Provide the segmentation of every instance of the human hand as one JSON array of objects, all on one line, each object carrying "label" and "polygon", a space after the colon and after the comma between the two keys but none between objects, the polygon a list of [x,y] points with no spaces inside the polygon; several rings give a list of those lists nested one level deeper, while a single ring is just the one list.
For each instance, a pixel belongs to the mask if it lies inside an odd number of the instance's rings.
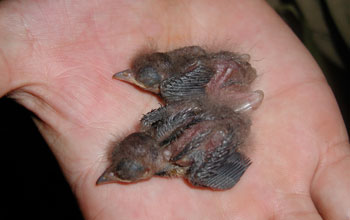
[{"label": "human hand", "polygon": [[[1,1],[0,6],[0,69],[3,75],[0,80],[1,95],[11,90],[10,95],[41,118],[36,123],[58,160],[66,177],[77,197],[84,215],[88,219],[255,219],[322,219],[336,219],[349,218],[350,196],[350,161],[347,134],[335,100],[319,68],[302,45],[269,7],[263,1],[216,1],[214,6],[208,1],[177,2],[159,1],[148,2],[110,1],[106,0],[101,2],[85,1],[25,1]],[[264,90],[265,96],[263,103],[253,115],[252,140],[247,152],[253,163],[236,186],[231,190],[219,192],[192,188],[179,179],[153,178],[147,181],[129,185],[115,184],[96,186],[96,180],[108,164],[106,153],[111,142],[119,139],[135,130],[141,115],[158,106],[158,99],[125,83],[110,79],[113,73],[127,68],[130,60],[139,49],[156,42],[159,50],[168,50],[187,45],[200,45],[251,54],[252,64],[260,75],[253,88]]]}]

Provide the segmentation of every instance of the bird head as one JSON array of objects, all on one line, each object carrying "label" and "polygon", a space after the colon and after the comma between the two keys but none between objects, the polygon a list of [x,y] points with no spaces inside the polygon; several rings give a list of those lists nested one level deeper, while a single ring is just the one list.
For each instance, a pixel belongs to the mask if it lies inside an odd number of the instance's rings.
[{"label": "bird head", "polygon": [[97,181],[97,184],[109,183],[114,182],[135,182],[140,180],[147,179],[152,177],[156,171],[155,162],[157,160],[158,154],[155,141],[152,137],[142,132],[137,132],[139,133],[134,133],[128,136],[121,142],[116,146],[112,154],[111,162],[111,166],[107,168]]},{"label": "bird head", "polygon": [[154,53],[150,54],[147,54],[139,56],[135,59],[132,63],[131,69],[124,70],[113,75],[113,78],[128,82],[141,88],[154,93],[158,94],[159,92],[160,83],[166,78],[168,77],[172,70],[172,66],[170,58],[167,54],[163,53]]}]

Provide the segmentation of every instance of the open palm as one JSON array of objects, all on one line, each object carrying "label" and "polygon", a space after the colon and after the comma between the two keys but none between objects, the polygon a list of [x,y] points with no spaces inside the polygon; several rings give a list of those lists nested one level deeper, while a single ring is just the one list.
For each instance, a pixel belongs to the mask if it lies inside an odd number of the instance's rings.
[{"label": "open palm", "polygon": [[[1,48],[0,71],[8,73],[0,82],[8,78],[7,91],[11,91],[10,95],[38,116],[37,125],[52,149],[78,199],[84,215],[87,219],[322,219],[350,219],[350,173],[350,157],[347,136],[336,102],[319,68],[305,49],[292,33],[263,1],[214,1],[177,1],[131,1],[101,0],[97,1],[1,1],[0,6]],[[164,51],[188,45],[203,45],[210,49],[222,49],[252,54],[251,63],[257,70],[259,76],[253,87],[265,91],[265,101],[253,115],[253,124],[247,152],[253,163],[236,186],[232,190],[218,192],[193,188],[180,179],[157,178],[134,184],[111,184],[96,186],[95,181],[109,163],[106,156],[112,142],[118,140],[137,129],[138,121],[143,114],[159,106],[159,99],[132,86],[112,79],[113,73],[127,68],[131,58],[137,53],[151,48]]]}]

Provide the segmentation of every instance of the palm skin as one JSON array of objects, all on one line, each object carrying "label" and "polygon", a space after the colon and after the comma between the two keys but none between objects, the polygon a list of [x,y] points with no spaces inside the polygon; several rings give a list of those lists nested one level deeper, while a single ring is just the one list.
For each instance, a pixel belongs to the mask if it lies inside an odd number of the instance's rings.
[{"label": "palm skin", "polygon": [[[350,167],[348,139],[336,102],[318,66],[298,40],[265,3],[257,0],[245,1],[207,1],[150,1],[137,2],[107,0],[103,1],[1,1],[0,6],[0,69],[4,74],[1,80],[1,94],[11,91],[10,95],[41,118],[35,122],[57,158],[67,179],[76,195],[86,219],[322,219],[345,219],[350,217],[350,176],[348,171]],[[129,185],[119,184],[95,185],[96,180],[109,163],[106,156],[112,142],[118,140],[137,129],[138,121],[143,114],[159,106],[157,98],[126,83],[112,80],[113,73],[127,68],[130,60],[140,49],[155,42],[159,50],[164,51],[187,45],[205,45],[252,54],[252,64],[257,70],[259,76],[252,88],[264,90],[265,98],[262,105],[252,116],[253,123],[250,144],[246,150],[253,163],[236,186],[228,191],[218,192],[193,188],[180,179],[153,178],[147,181]]]}]

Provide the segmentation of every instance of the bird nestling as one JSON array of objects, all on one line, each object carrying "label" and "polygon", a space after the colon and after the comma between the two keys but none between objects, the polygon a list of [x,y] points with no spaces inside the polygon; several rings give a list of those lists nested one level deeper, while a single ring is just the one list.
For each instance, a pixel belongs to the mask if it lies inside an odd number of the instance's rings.
[{"label": "bird nestling", "polygon": [[231,189],[237,182],[252,162],[240,150],[248,137],[251,123],[247,113],[259,106],[263,98],[263,91],[250,91],[250,86],[256,77],[256,72],[248,62],[249,56],[225,51],[214,53],[209,53],[197,46],[190,46],[163,53],[156,53],[146,54],[136,57],[133,61],[130,69],[115,74],[113,78],[129,82],[148,91],[158,94],[164,100],[165,105],[146,114],[141,120],[141,128],[139,132],[133,133],[114,146],[111,157],[111,164],[98,180],[97,184],[116,182],[134,182],[150,178],[155,175],[174,177],[186,177],[191,184],[218,190]]}]

